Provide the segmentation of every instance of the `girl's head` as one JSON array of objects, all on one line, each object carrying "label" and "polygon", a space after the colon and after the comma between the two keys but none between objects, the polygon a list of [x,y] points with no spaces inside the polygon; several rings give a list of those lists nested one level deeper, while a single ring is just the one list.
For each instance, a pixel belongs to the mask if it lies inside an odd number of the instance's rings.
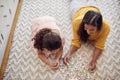
[{"label": "girl's head", "polygon": [[61,40],[60,36],[57,34],[51,31],[51,29],[49,29],[45,28],[41,30],[35,35],[34,40],[34,47],[39,50],[41,50],[46,52],[50,51],[48,52],[55,52],[60,48],[62,43]]},{"label": "girl's head", "polygon": [[100,31],[102,26],[102,17],[101,13],[90,10],[90,11],[87,12],[83,18],[82,22],[81,23],[79,28],[78,33],[80,37],[80,40],[84,42],[87,42],[89,36],[92,35],[98,31]]}]

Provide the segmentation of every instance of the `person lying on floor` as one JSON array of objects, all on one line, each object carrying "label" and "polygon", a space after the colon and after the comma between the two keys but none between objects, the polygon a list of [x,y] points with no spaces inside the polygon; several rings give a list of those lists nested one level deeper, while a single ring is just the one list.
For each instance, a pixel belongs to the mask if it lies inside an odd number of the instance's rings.
[{"label": "person lying on floor", "polygon": [[89,64],[88,70],[92,71],[93,70],[94,70],[96,66],[96,62],[101,53],[104,48],[104,47],[106,40],[107,37],[110,31],[110,28],[108,22],[104,19],[103,19],[101,14],[98,8],[94,6],[90,6],[88,5],[81,7],[80,8],[81,4],[80,6],[80,0],[79,1],[77,0],[72,0],[71,4],[72,14],[73,12],[72,17],[72,21],[73,37],[71,43],[71,44],[70,48],[68,52],[64,58],[64,61],[63,62],[67,65],[69,62],[70,56],[79,49],[82,43],[85,43],[89,41],[95,41],[94,45],[94,49],[92,59]]},{"label": "person lying on floor", "polygon": [[[59,67],[59,61],[62,55],[63,51],[64,42],[64,38],[59,28],[60,27],[58,22],[55,18],[48,16],[43,16],[38,18],[37,18],[33,20],[31,28],[31,45],[34,49],[35,53],[37,53],[40,59],[45,63],[52,69],[58,69]],[[48,59],[51,55],[55,55],[55,60],[56,61],[52,62]]]}]

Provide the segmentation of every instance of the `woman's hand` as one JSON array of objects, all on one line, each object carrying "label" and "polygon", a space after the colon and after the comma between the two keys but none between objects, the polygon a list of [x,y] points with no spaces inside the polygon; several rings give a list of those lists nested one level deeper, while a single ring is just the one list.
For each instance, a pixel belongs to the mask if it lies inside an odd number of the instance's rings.
[{"label": "woman's hand", "polygon": [[78,47],[77,47],[73,45],[71,45],[69,50],[65,57],[64,58],[63,63],[66,65],[68,65],[70,58],[71,55],[76,51],[77,51]]},{"label": "woman's hand", "polygon": [[89,64],[88,70],[91,71],[93,71],[96,67],[96,62],[92,60]]},{"label": "woman's hand", "polygon": [[89,64],[89,68],[88,69],[89,71],[93,71],[96,67],[96,62],[98,58],[101,54],[102,50],[98,48],[95,47],[93,54],[93,56],[91,62]]},{"label": "woman's hand", "polygon": [[66,53],[68,54],[64,57],[63,62],[66,66],[67,65],[69,64],[70,54],[71,53]]}]

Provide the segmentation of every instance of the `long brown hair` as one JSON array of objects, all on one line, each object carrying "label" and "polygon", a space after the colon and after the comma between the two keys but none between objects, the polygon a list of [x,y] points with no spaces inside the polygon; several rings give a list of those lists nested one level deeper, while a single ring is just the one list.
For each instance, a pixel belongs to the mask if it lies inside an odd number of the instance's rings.
[{"label": "long brown hair", "polygon": [[85,17],[84,15],[83,19],[80,25],[79,26],[78,35],[80,36],[80,40],[83,42],[87,42],[88,40],[89,35],[88,34],[86,30],[84,29],[84,25],[87,24],[93,25],[93,26],[97,27],[98,32],[100,29],[101,31],[102,25],[102,17],[101,13],[90,10],[85,14]]}]

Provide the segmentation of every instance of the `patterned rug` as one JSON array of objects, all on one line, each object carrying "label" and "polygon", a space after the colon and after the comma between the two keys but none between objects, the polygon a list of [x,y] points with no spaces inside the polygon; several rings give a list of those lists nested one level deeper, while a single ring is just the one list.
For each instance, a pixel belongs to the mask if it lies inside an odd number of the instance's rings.
[{"label": "patterned rug", "polygon": [[9,57],[6,69],[4,73],[3,80],[119,80],[120,78],[120,5],[120,1],[118,0],[95,0],[97,5],[98,5],[103,15],[108,21],[110,24],[111,31],[108,37],[106,44],[105,49],[100,57],[97,62],[97,67],[95,71],[91,73],[87,71],[87,67],[90,60],[91,60],[92,54],[94,48],[92,45],[88,44],[82,45],[80,49],[74,54],[72,56],[70,60],[70,63],[68,67],[63,64],[62,60],[61,60],[59,69],[55,71],[51,70],[48,66],[41,61],[30,46],[30,41],[29,43],[30,37],[31,32],[30,34],[31,21],[35,18],[39,16],[42,16],[47,15],[55,17],[60,23],[61,27],[60,28],[62,32],[63,32],[66,39],[66,41],[64,49],[64,55],[68,50],[70,46],[70,42],[72,35],[72,29],[71,24],[70,11],[69,9],[71,0],[24,0],[22,6],[21,10],[16,27],[14,34],[14,39],[13,37],[12,43],[11,50],[9,54]]}]

